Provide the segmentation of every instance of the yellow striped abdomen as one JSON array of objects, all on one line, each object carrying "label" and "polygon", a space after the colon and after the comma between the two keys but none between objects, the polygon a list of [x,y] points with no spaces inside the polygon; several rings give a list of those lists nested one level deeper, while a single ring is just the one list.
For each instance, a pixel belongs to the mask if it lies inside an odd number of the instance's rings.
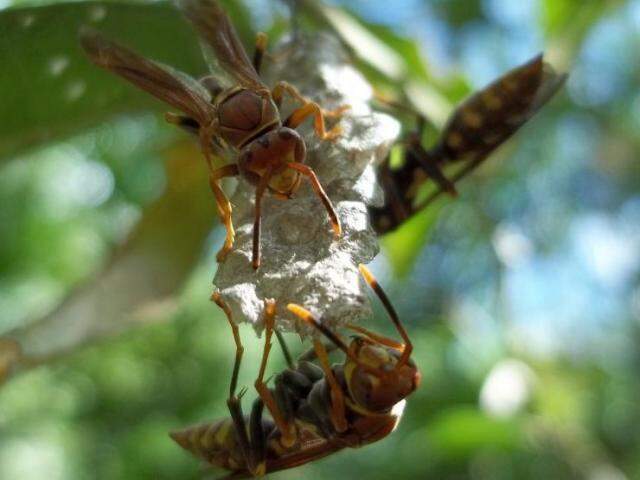
[{"label": "yellow striped abdomen", "polygon": [[183,448],[210,464],[232,471],[246,469],[244,458],[237,442],[235,428],[231,418],[215,422],[202,424],[169,433],[171,438]]}]

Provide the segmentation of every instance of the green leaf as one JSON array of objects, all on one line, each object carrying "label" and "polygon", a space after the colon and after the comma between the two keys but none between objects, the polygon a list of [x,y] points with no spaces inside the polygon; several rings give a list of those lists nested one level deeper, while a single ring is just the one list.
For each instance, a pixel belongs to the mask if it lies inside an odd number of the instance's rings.
[{"label": "green leaf", "polygon": [[484,15],[481,0],[437,0],[432,3],[432,7],[439,17],[445,20],[447,24],[457,28],[474,21],[482,19]]},{"label": "green leaf", "polygon": [[382,244],[385,254],[389,259],[395,274],[399,277],[407,275],[415,265],[415,260],[421,252],[423,247],[428,240],[431,228],[437,219],[441,203],[430,206],[407,221],[397,230],[385,235],[382,240]]},{"label": "green leaf", "polygon": [[[78,45],[77,34],[81,25],[89,25],[115,40],[134,49],[143,55],[160,61],[197,77],[206,72],[199,44],[193,31],[177,10],[167,3],[139,4],[135,3],[83,2],[4,10],[0,12],[0,90],[4,93],[0,107],[0,160],[19,153],[23,150],[56,139],[63,138],[95,125],[116,114],[154,109],[161,112],[166,106],[120,79],[90,63]],[[248,17],[235,2],[228,9],[240,32],[248,33]]]},{"label": "green leaf", "polygon": [[498,419],[492,418],[471,406],[460,406],[443,412],[435,418],[426,429],[430,445],[442,456],[447,457],[451,460],[461,460],[469,457],[476,451],[493,447],[506,450],[512,450],[519,447],[521,440],[521,431],[519,422],[515,419]]}]

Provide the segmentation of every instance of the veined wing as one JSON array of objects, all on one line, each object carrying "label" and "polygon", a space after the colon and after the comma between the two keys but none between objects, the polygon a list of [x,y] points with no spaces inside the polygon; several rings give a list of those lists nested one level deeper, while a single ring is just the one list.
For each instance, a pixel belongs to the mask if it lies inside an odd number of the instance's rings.
[{"label": "veined wing", "polygon": [[256,90],[267,88],[265,84],[261,81],[252,64],[227,14],[216,0],[177,0],[179,6],[188,20],[192,23],[205,43],[213,52],[219,65],[243,86]]},{"label": "veined wing", "polygon": [[99,66],[111,71],[191,117],[200,123],[206,123],[213,117],[214,111],[209,92],[195,80],[183,73],[162,64],[145,58],[127,48],[116,43],[106,38],[96,31],[88,28],[83,28],[80,33],[80,42],[83,48],[92,61]]},{"label": "veined wing", "polygon": [[[303,448],[297,451],[272,460],[267,461],[266,470],[267,474],[296,467],[323,458],[343,449],[343,446],[333,442],[327,441],[323,441],[308,447]],[[245,471],[230,474],[219,480],[235,480],[251,478],[251,474]]]}]

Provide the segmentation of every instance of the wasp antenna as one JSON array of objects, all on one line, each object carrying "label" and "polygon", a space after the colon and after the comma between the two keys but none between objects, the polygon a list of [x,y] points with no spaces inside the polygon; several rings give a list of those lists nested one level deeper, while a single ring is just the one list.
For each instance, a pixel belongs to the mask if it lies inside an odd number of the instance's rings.
[{"label": "wasp antenna", "polygon": [[413,347],[410,339],[404,327],[401,322],[397,313],[390,301],[388,297],[371,272],[365,265],[359,263],[359,269],[366,282],[376,294],[382,303],[390,318],[405,343],[402,355],[397,365],[400,366],[407,362],[410,357]]},{"label": "wasp antenna", "polygon": [[357,362],[358,360],[354,358],[348,347],[339,337],[323,324],[309,311],[299,305],[291,303],[287,305],[287,309],[295,315],[318,330],[334,344],[348,356]]}]

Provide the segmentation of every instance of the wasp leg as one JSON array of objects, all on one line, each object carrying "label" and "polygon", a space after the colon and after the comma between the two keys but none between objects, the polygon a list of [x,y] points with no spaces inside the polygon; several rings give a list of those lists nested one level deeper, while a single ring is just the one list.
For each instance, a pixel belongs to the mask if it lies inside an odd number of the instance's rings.
[{"label": "wasp leg", "polygon": [[457,191],[453,182],[446,178],[438,164],[434,155],[426,151],[422,146],[422,141],[427,124],[434,125],[426,116],[410,105],[401,103],[384,97],[376,91],[373,98],[379,103],[387,107],[393,111],[406,113],[415,117],[416,123],[416,129],[405,136],[404,141],[408,148],[407,157],[411,153],[411,158],[406,160],[411,164],[417,163],[423,169],[427,176],[435,182],[439,189],[454,197],[458,195]]},{"label": "wasp leg", "polygon": [[[294,415],[295,411],[294,402],[297,397],[288,387],[285,383],[283,375],[282,374],[275,376],[274,383],[274,387],[270,390],[279,409],[283,417],[284,421],[290,425],[295,421]],[[297,386],[293,384],[292,387]]]},{"label": "wasp leg", "polygon": [[445,192],[453,197],[457,197],[458,193],[454,181],[449,180],[444,174],[433,154],[425,150],[422,145],[422,141],[428,120],[425,116],[412,108],[408,107],[416,117],[416,130],[408,135],[406,141],[408,149],[410,149],[415,159],[424,170],[428,177],[434,181],[440,190]]},{"label": "wasp leg", "polygon": [[258,471],[257,465],[254,461],[253,449],[247,433],[246,423],[241,404],[241,399],[247,389],[244,389],[236,396],[237,380],[239,371],[244,350],[241,341],[238,328],[232,318],[231,312],[228,306],[222,299],[218,292],[214,292],[211,298],[223,311],[232,329],[233,334],[236,347],[236,353],[233,371],[227,403],[237,435],[238,444],[240,448],[248,468],[252,473]]},{"label": "wasp leg", "polygon": [[421,166],[428,177],[434,181],[438,188],[453,197],[457,197],[458,195],[454,182],[448,179],[444,174],[437,161],[436,156],[424,149],[422,145],[422,141],[428,120],[425,116],[410,107],[406,107],[416,118],[416,127],[415,131],[410,133],[406,136],[405,143],[407,144],[408,154],[411,153],[413,157],[414,163],[417,162]]},{"label": "wasp leg", "polygon": [[231,204],[226,196],[219,183],[219,180],[225,177],[236,176],[240,173],[236,164],[230,164],[210,172],[209,179],[210,186],[215,197],[218,210],[221,220],[226,229],[226,238],[223,246],[217,255],[217,261],[222,262],[233,246],[235,234],[232,219],[232,209]]},{"label": "wasp leg", "polygon": [[258,377],[254,384],[257,391],[270,413],[281,434],[281,443],[286,449],[291,447],[297,442],[297,433],[295,430],[295,425],[287,422],[274,397],[264,381],[264,377],[268,358],[271,348],[271,338],[274,330],[275,312],[275,300],[265,300],[265,342],[261,364]]},{"label": "wasp leg", "polygon": [[275,334],[284,356],[287,364],[288,368],[293,369],[295,368],[295,362],[294,362],[288,347],[282,334],[279,330],[275,330]]},{"label": "wasp leg", "polygon": [[252,63],[256,73],[260,74],[261,67],[263,58],[267,47],[268,42],[268,38],[267,34],[263,32],[259,32],[256,36],[256,40],[254,54]]},{"label": "wasp leg", "polygon": [[326,194],[315,173],[309,166],[295,162],[287,163],[287,166],[300,172],[308,178],[314,190],[323,204],[329,215],[334,233],[336,238],[340,236],[342,232],[340,222],[336,212],[330,200]]},{"label": "wasp leg", "polygon": [[330,389],[331,399],[331,409],[330,413],[332,422],[337,432],[344,432],[348,428],[346,417],[344,393],[338,383],[332,370],[330,365],[327,351],[323,343],[319,340],[314,340],[314,347],[318,359]]},{"label": "wasp leg", "polygon": [[277,106],[280,107],[285,92],[303,105],[301,107],[293,111],[285,121],[284,126],[295,129],[308,117],[314,115],[314,129],[319,138],[323,140],[331,140],[336,138],[341,134],[342,130],[339,125],[334,126],[331,130],[326,131],[324,118],[338,118],[351,107],[344,105],[330,111],[322,109],[317,103],[309,100],[300,94],[298,90],[292,85],[286,82],[282,81],[277,83],[272,92],[272,96]]},{"label": "wasp leg", "polygon": [[260,248],[261,226],[261,210],[262,198],[268,186],[268,184],[272,174],[272,170],[268,169],[260,179],[259,183],[256,189],[255,206],[255,214],[253,232],[253,240],[252,263],[253,269],[258,269],[260,265]]},{"label": "wasp leg", "polygon": [[250,470],[253,476],[264,476],[266,472],[266,436],[262,418],[263,416],[264,404],[259,397],[253,403],[249,424],[251,464],[252,466]]},{"label": "wasp leg", "polygon": [[325,115],[320,106],[314,102],[308,102],[290,114],[283,124],[287,127],[295,128],[301,124],[306,118],[312,115],[314,116],[314,128],[318,137],[323,140],[332,140],[337,138],[342,132],[342,128],[338,125],[334,126],[331,130],[326,131],[324,119]]},{"label": "wasp leg", "polygon": [[409,148],[428,177],[435,182],[439,189],[447,193],[453,197],[457,197],[458,193],[454,183],[446,177],[438,164],[437,164],[434,156],[424,149],[420,143],[420,137],[415,134],[408,137],[408,148]]},{"label": "wasp leg", "polygon": [[[486,154],[482,153],[475,158],[466,163],[460,170],[453,174],[450,181],[454,184],[462,179],[472,172],[483,163],[486,158]],[[421,210],[435,201],[446,191],[442,189],[438,189],[414,207],[415,211]]]},{"label": "wasp leg", "polygon": [[234,396],[236,391],[238,374],[244,351],[241,340],[238,327],[236,323],[233,320],[230,308],[228,306],[222,299],[218,292],[214,292],[211,297],[211,300],[217,304],[223,311],[227,319],[232,330],[233,335],[236,348],[236,352],[232,377],[230,387],[230,397]]}]

